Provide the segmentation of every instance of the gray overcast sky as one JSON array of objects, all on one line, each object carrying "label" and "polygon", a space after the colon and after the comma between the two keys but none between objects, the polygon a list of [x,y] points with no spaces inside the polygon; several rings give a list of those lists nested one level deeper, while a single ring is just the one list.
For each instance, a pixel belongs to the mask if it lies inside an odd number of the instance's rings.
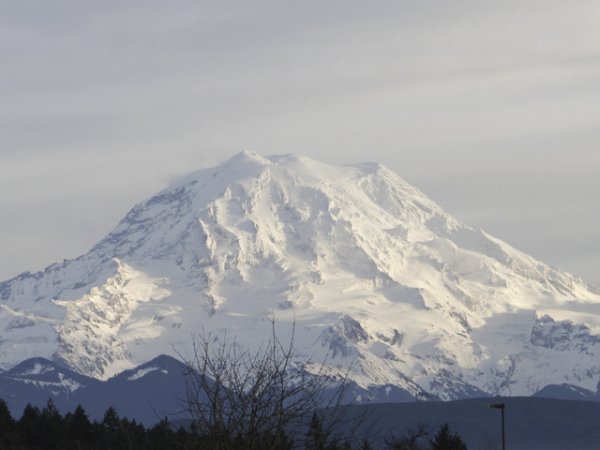
[{"label": "gray overcast sky", "polygon": [[299,153],[335,164],[374,160],[388,165],[463,221],[480,228],[545,261],[600,286],[600,126],[600,4],[597,0],[559,1],[283,1],[44,1],[2,0],[0,10],[0,280],[84,253],[110,230],[135,202],[142,200],[182,173],[215,164],[246,148],[262,154]]}]

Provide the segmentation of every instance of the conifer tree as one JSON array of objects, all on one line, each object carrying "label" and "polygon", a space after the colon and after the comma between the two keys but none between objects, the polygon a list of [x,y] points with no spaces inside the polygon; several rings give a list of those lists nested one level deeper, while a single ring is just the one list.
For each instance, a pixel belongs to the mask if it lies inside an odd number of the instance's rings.
[{"label": "conifer tree", "polygon": [[305,446],[307,450],[326,450],[327,437],[325,433],[320,419],[317,413],[315,411],[312,416],[308,426],[308,430],[306,434]]},{"label": "conifer tree", "polygon": [[44,440],[41,434],[41,427],[40,410],[28,403],[25,408],[21,417],[17,424],[18,433],[20,442],[24,444],[26,448],[38,448],[43,444]]},{"label": "conifer tree", "polygon": [[121,425],[120,419],[117,412],[113,407],[109,407],[105,413],[101,424],[104,440],[106,447],[111,449],[116,448],[120,448],[121,443],[119,437],[119,432]]},{"label": "conifer tree", "polygon": [[431,446],[432,450],[467,450],[467,447],[458,434],[450,432],[448,424],[444,423],[440,428],[431,442]]},{"label": "conifer tree", "polygon": [[12,444],[15,438],[15,422],[9,411],[7,404],[2,400],[0,400],[0,448],[9,448]]},{"label": "conifer tree", "polygon": [[81,445],[85,443],[89,443],[93,440],[94,428],[81,404],[77,406],[73,413],[68,413],[65,417],[66,425],[70,439]]},{"label": "conifer tree", "polygon": [[40,414],[40,426],[39,433],[43,440],[44,448],[50,450],[54,449],[61,450],[65,447],[66,430],[63,418],[51,398],[47,402],[47,406],[43,408]]},{"label": "conifer tree", "polygon": [[170,425],[166,417],[153,427],[149,429],[146,434],[147,438],[146,449],[169,450],[178,448],[177,445],[177,436],[171,429]]}]

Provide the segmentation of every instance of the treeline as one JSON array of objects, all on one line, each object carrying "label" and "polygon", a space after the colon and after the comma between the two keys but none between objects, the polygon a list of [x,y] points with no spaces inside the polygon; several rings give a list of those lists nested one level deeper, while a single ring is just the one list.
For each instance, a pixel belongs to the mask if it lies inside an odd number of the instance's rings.
[{"label": "treeline", "polygon": [[[138,449],[177,450],[199,449],[222,450],[289,450],[300,448],[307,450],[372,450],[376,449],[365,439],[354,443],[352,439],[335,437],[325,431],[317,414],[313,415],[306,433],[301,437],[294,440],[288,434],[267,432],[255,437],[252,447],[248,447],[248,440],[243,436],[231,439],[223,434],[206,430],[202,434],[194,429],[175,428],[165,419],[154,426],[148,428],[134,420],[120,417],[112,407],[107,410],[101,422],[90,421],[84,409],[80,406],[63,416],[50,399],[42,410],[30,405],[26,406],[20,419],[16,420],[12,417],[5,402],[0,399],[0,449],[15,450],[71,450],[134,450]],[[436,434],[431,437],[422,428],[411,434],[387,440],[383,448],[390,450],[467,450],[466,446],[458,435],[450,432],[447,425],[442,425]]]},{"label": "treeline", "polygon": [[42,410],[29,404],[25,408],[20,419],[16,420],[12,417],[5,402],[0,399],[0,449],[15,450],[71,450],[105,450],[166,449],[188,449],[189,433],[182,429],[175,432],[166,419],[148,429],[134,420],[120,417],[112,407],[107,410],[102,421],[90,421],[84,409],[80,406],[63,416],[50,399]]}]

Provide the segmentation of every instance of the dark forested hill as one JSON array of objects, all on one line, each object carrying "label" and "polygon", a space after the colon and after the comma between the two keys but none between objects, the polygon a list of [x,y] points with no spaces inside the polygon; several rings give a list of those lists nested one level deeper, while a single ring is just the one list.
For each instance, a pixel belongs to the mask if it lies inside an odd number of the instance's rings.
[{"label": "dark forested hill", "polygon": [[489,408],[490,403],[505,402],[506,448],[512,450],[598,450],[600,443],[600,402],[563,400],[529,397],[514,397],[512,398],[492,398],[461,400],[449,402],[420,402],[347,406],[351,417],[365,416],[366,420],[362,427],[363,432],[368,434],[373,443],[378,443],[389,437],[409,433],[423,425],[435,431],[441,423],[446,423],[461,436],[468,445],[468,449],[483,450],[500,449],[501,437],[501,415],[499,410]]}]

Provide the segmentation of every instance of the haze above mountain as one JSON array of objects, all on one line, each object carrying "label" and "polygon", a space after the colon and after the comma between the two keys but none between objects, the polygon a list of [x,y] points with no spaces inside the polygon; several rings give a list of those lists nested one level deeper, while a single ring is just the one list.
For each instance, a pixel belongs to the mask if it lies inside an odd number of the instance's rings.
[{"label": "haze above mountain", "polygon": [[330,373],[340,373],[351,365],[350,377],[361,387],[394,385],[418,399],[433,395],[446,399],[489,394],[527,395],[551,384],[569,383],[595,391],[599,373],[600,292],[578,278],[552,268],[482,231],[461,223],[386,167],[373,163],[337,167],[294,155],[264,157],[244,151],[217,167],[195,172],[135,206],[110,234],[83,256],[47,267],[43,272],[23,274],[0,284],[0,331],[0,364],[6,369],[29,357],[40,356],[61,361],[80,374],[105,379],[159,355],[190,352],[191,335],[200,332],[233,335],[250,348],[258,348],[269,336],[273,319],[280,339],[288,341],[293,328],[299,359],[318,363],[326,358]]}]

